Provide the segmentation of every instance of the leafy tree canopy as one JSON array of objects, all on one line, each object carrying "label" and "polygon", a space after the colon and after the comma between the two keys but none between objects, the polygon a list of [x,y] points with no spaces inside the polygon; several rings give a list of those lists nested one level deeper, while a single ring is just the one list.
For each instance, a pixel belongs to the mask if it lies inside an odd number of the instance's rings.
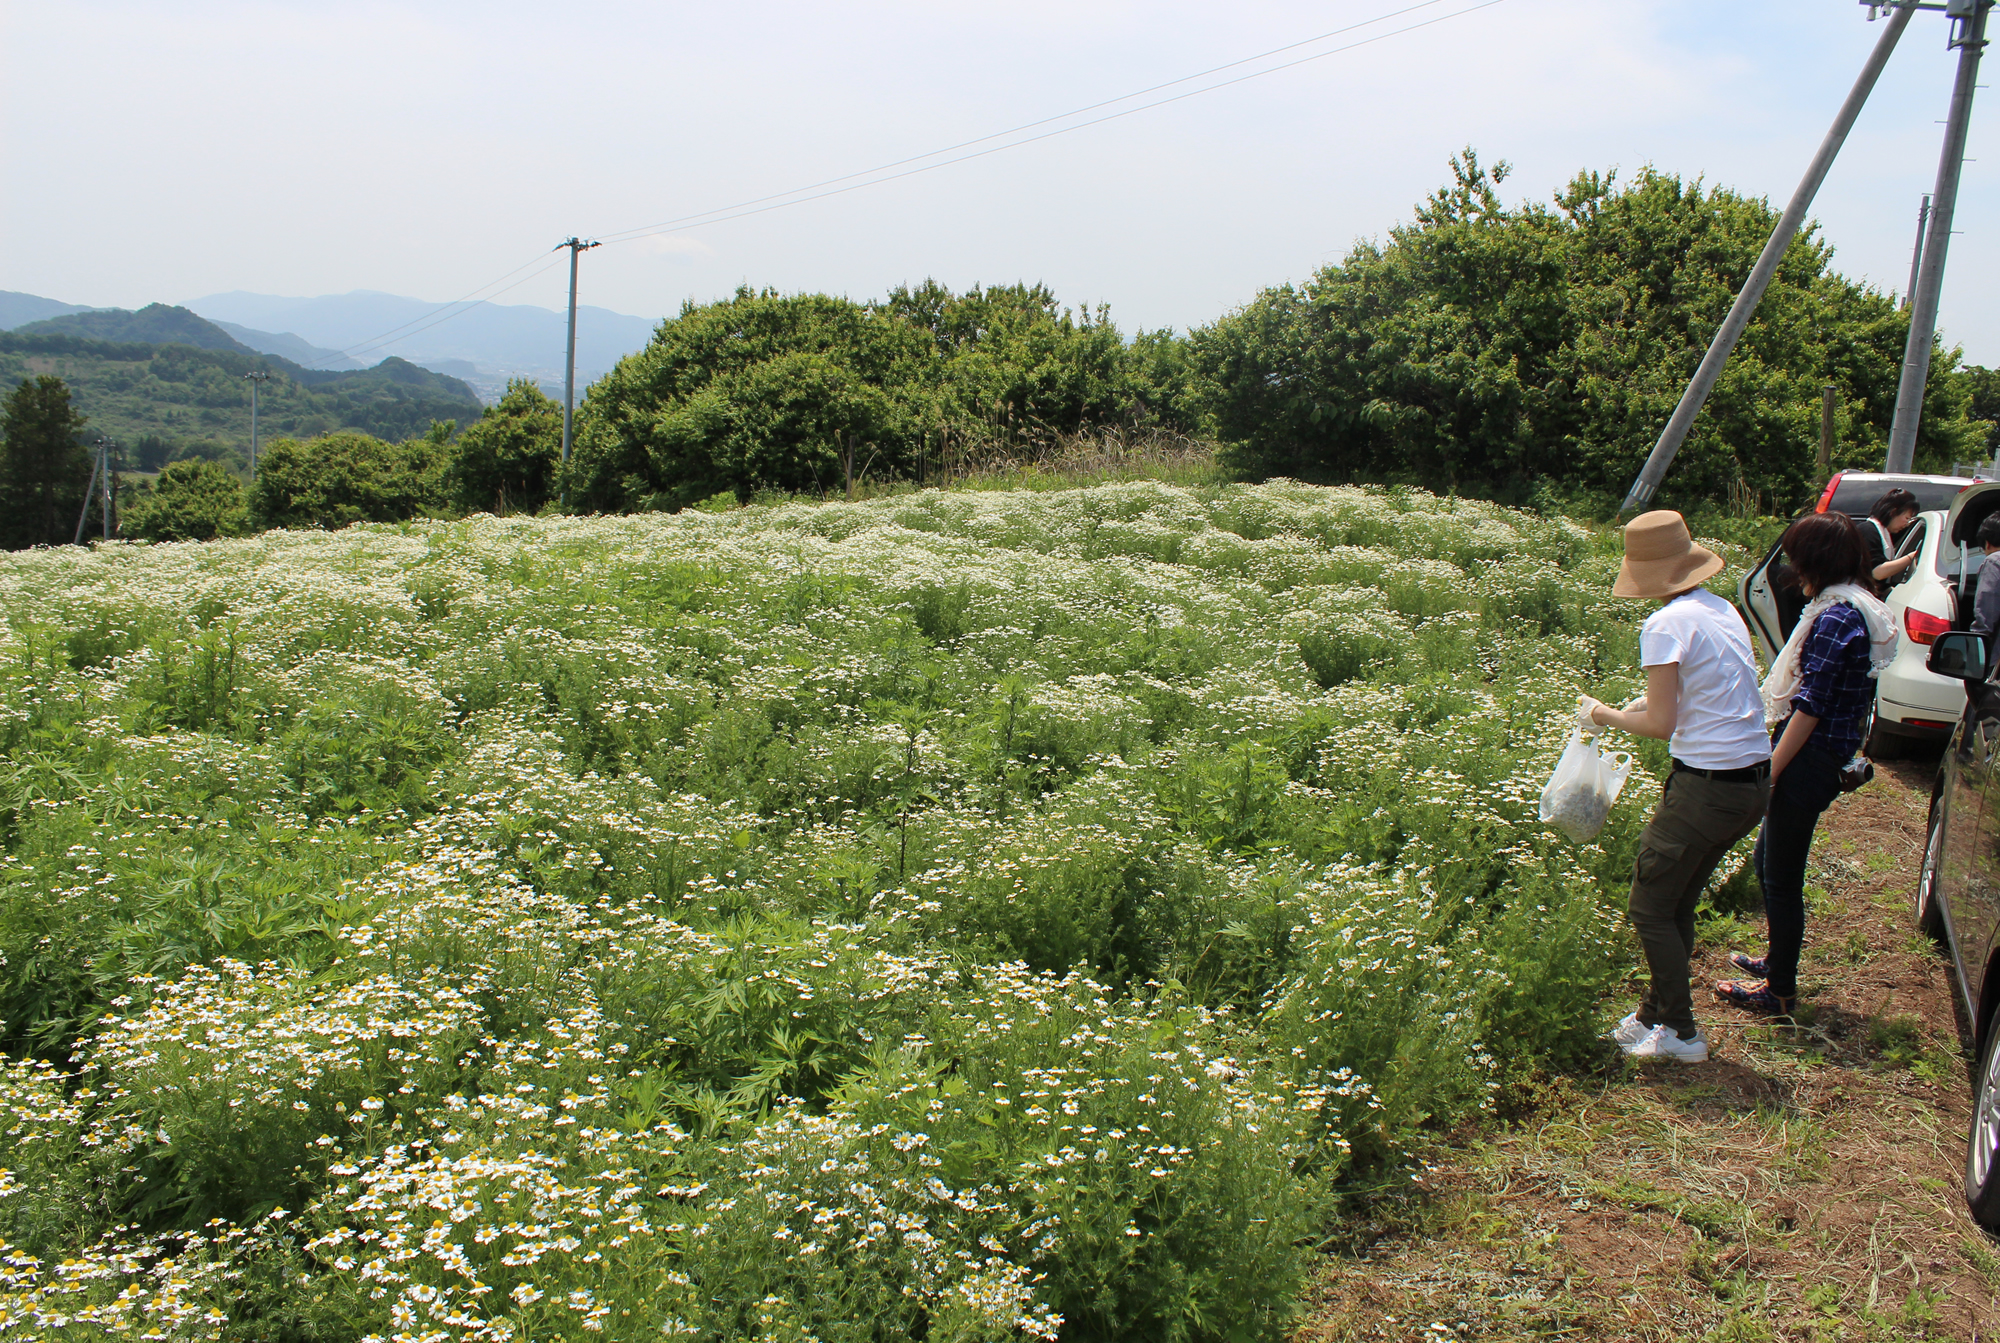
[{"label": "leafy tree canopy", "polygon": [[127,535],[149,541],[205,541],[221,536],[241,536],[251,529],[246,494],[240,479],[224,466],[212,460],[192,459],[169,463],[149,488],[141,491],[125,513],[124,530]]},{"label": "leafy tree canopy", "polygon": [[741,289],[728,301],[686,305],[678,317],[662,323],[651,345],[593,386],[580,415],[571,503],[599,510],[686,504],[728,490],[744,498],[761,489],[826,491],[841,485],[848,470],[906,478],[918,476],[955,445],[1020,441],[1115,423],[1173,421],[1182,365],[1172,333],[1148,333],[1128,347],[1103,310],[1074,316],[1042,285],[977,286],[961,295],[931,280],[870,304],[824,295]]},{"label": "leafy tree canopy", "polygon": [[0,548],[20,549],[43,544],[53,545],[71,542],[92,470],[91,455],[79,438],[87,419],[73,405],[69,389],[60,376],[43,375],[23,380],[5,400],[4,412],[0,412]]},{"label": "leafy tree canopy", "polygon": [[255,522],[262,527],[335,529],[356,522],[393,522],[443,511],[448,501],[445,479],[453,422],[434,423],[430,434],[402,443],[390,443],[356,432],[335,433],[307,441],[280,437],[264,447],[249,502]]},{"label": "leafy tree canopy", "polygon": [[[1767,203],[1646,169],[1628,184],[1595,172],[1579,174],[1550,204],[1503,205],[1504,162],[1488,170],[1469,149],[1452,160],[1453,179],[1382,243],[1367,242],[1302,285],[1276,287],[1189,339],[1188,401],[1246,472],[1419,482],[1443,487],[1555,481],[1565,487],[1621,493],[1635,475],[1776,222]],[[1782,506],[1812,487],[1822,384],[1838,387],[1836,465],[1880,465],[1908,323],[1888,296],[1830,270],[1831,249],[1809,228],[1796,239],[1667,480],[1665,494],[1718,496],[1746,485]],[[1972,440],[1955,350],[1933,356],[1918,462],[1944,465]]]},{"label": "leafy tree canopy", "polygon": [[510,379],[503,397],[458,437],[451,469],[451,491],[462,507],[500,512],[538,512],[553,495],[560,456],[563,409],[530,378]]}]

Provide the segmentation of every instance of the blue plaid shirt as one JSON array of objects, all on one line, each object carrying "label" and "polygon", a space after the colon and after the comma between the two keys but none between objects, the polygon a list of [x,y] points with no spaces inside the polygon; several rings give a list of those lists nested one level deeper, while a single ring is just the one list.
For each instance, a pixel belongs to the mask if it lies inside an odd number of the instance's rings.
[{"label": "blue plaid shirt", "polygon": [[1806,713],[1820,720],[1807,744],[1828,753],[1845,763],[1859,748],[1867,713],[1876,696],[1876,681],[1870,677],[1869,640],[1864,618],[1853,606],[1838,601],[1817,616],[1800,651],[1801,685],[1791,702],[1795,711]]}]

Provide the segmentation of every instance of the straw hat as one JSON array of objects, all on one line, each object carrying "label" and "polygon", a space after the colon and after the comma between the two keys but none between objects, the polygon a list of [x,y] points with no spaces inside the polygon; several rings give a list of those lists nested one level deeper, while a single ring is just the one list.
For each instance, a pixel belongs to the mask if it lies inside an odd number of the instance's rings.
[{"label": "straw hat", "polygon": [[1725,568],[1724,559],[1694,543],[1683,517],[1674,510],[1655,510],[1636,517],[1624,528],[1624,559],[1612,590],[1614,596],[1625,598],[1663,598],[1689,590]]}]

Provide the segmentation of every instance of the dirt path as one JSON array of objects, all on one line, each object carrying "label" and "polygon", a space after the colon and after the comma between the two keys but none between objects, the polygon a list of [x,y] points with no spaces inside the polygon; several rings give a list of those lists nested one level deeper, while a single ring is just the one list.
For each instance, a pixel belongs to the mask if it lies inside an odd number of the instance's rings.
[{"label": "dirt path", "polygon": [[[1329,1256],[1298,1341],[1571,1338],[1631,1340],[2000,1340],[2000,1246],[1968,1218],[1959,1187],[1969,1102],[1951,981],[1944,957],[1914,931],[1909,904],[1921,857],[1934,758],[1883,766],[1871,786],[1838,802],[1822,824],[1808,885],[1809,923],[1801,989],[1812,1007],[1802,1030],[1778,1029],[1698,997],[1714,1053],[1707,1065],[1644,1068],[1610,1056],[1601,1075],[1564,1080],[1524,1100],[1522,1116],[1467,1141],[1440,1146],[1419,1192],[1376,1205],[1364,1238]],[[1761,951],[1761,927],[1723,919],[1704,925],[1697,984],[1727,976],[1730,947]]]}]

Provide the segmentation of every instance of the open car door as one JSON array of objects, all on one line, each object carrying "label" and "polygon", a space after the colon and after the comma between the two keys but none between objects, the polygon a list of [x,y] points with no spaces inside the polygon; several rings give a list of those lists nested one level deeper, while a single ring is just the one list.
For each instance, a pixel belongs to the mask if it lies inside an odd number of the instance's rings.
[{"label": "open car door", "polygon": [[1747,573],[1738,588],[1737,603],[1763,662],[1768,666],[1788,638],[1803,609],[1804,601],[1782,557],[1780,544],[1774,542],[1762,561]]}]

